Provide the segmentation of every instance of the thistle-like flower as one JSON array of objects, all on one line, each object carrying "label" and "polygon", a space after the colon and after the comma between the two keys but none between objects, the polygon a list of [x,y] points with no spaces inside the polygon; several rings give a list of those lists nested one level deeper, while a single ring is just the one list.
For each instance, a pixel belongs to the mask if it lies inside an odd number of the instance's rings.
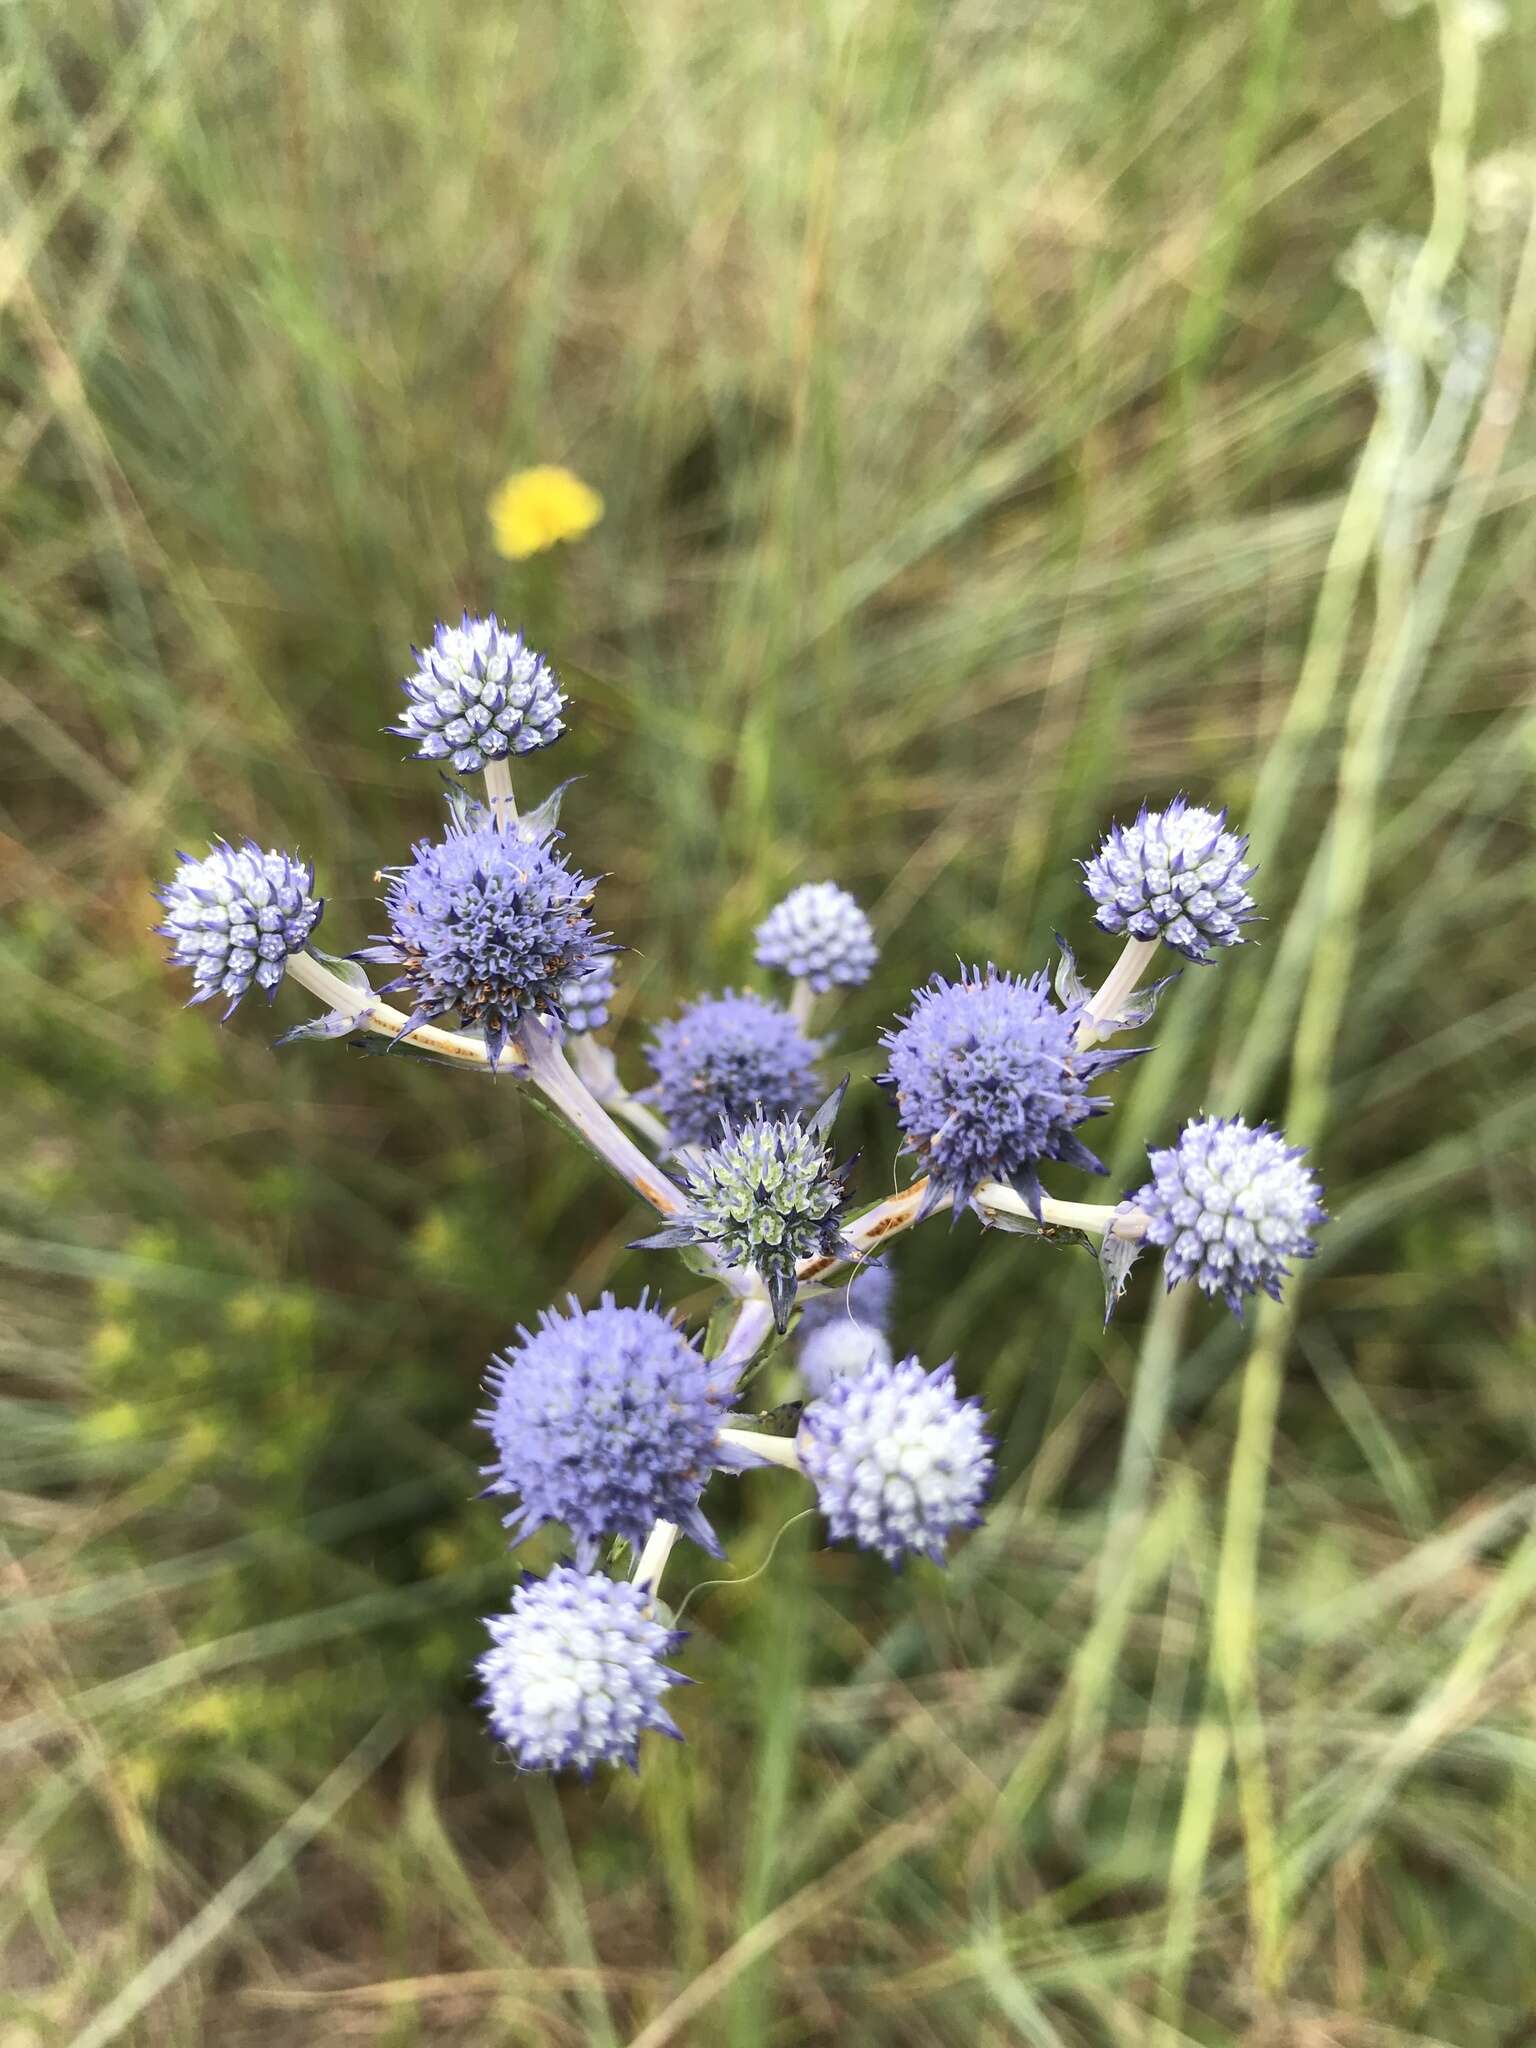
[{"label": "thistle-like flower", "polygon": [[729,1124],[741,1123],[757,1109],[769,1117],[793,1116],[808,1110],[817,1099],[816,1050],[787,1013],[756,994],[727,992],[698,998],[676,1018],[661,1024],[646,1051],[656,1080],[646,1094],[658,1104],[676,1145],[709,1144],[718,1132],[723,1118]]},{"label": "thistle-like flower", "polygon": [[563,1022],[565,991],[573,978],[613,949],[595,930],[589,911],[594,886],[554,851],[552,840],[530,841],[486,818],[467,827],[450,826],[442,840],[418,842],[410,865],[391,871],[385,903],[392,929],[388,938],[361,950],[357,957],[399,966],[402,972],[380,992],[407,991],[412,1009],[402,1036],[445,1013],[457,1011],[466,1027],[483,1029],[493,1068],[520,1020],[543,1011]]},{"label": "thistle-like flower", "polygon": [[493,1403],[477,1417],[497,1449],[487,1494],[516,1494],[522,1504],[504,1518],[516,1543],[551,1521],[571,1530],[576,1561],[584,1570],[596,1563],[604,1539],[617,1536],[638,1547],[658,1518],[673,1522],[715,1556],[720,1548],[699,1506],[699,1496],[713,1469],[739,1469],[753,1461],[719,1442],[719,1430],[730,1403],[735,1377],[710,1364],[672,1320],[642,1298],[636,1307],[621,1307],[605,1292],[598,1307],[583,1312],[573,1298],[568,1315],[546,1310],[535,1333],[520,1328],[518,1344],[493,1361],[487,1384]]},{"label": "thistle-like flower", "polygon": [[569,978],[561,984],[558,997],[566,1030],[574,1035],[601,1030],[608,1023],[610,1005],[616,992],[615,964],[613,954],[599,955],[583,972]]},{"label": "thistle-like flower", "polygon": [[171,880],[153,891],[167,913],[155,932],[170,941],[169,962],[193,970],[193,1005],[221,995],[229,999],[223,1016],[229,1017],[253,983],[272,999],[285,974],[288,957],[303,948],[323,915],[323,900],[314,897],[314,867],[282,851],[267,851],[250,841],[237,848],[221,840],[201,860],[179,853],[180,866]]},{"label": "thistle-like flower", "polygon": [[805,1305],[796,1331],[798,1367],[805,1385],[814,1397],[827,1393],[836,1380],[860,1375],[876,1364],[889,1366],[893,1359],[888,1329],[895,1284],[889,1268],[882,1264],[861,1265],[848,1285],[813,1299]]},{"label": "thistle-like flower", "polygon": [[975,1525],[992,1475],[993,1458],[978,1401],[960,1399],[954,1388],[951,1361],[928,1374],[914,1356],[897,1363],[876,1363],[856,1377],[840,1379],[804,1410],[796,1443],[803,1468],[814,1484],[833,1539],[848,1538],[898,1564],[908,1554],[921,1551],[942,1563],[946,1539],[954,1529]]},{"label": "thistle-like flower", "polygon": [[1246,884],[1256,870],[1244,860],[1248,840],[1226,829],[1226,811],[1212,812],[1177,796],[1163,812],[1142,808],[1131,826],[1112,826],[1093,859],[1083,863],[1086,889],[1097,905],[1096,922],[1106,931],[1165,943],[1195,962],[1209,963],[1213,948],[1241,943],[1240,926],[1257,915]]},{"label": "thistle-like flower", "polygon": [[689,1170],[687,1216],[637,1243],[637,1248],[661,1249],[691,1244],[705,1245],[725,1268],[752,1267],[765,1282],[779,1333],[786,1331],[796,1292],[796,1262],[837,1252],[841,1244],[841,1216],[851,1162],[834,1165],[826,1143],[847,1085],[845,1080],[806,1124],[799,1117],[767,1118],[759,1112],[740,1125],[723,1124],[719,1140]]},{"label": "thistle-like flower", "polygon": [[889,1055],[889,1071],[879,1078],[893,1092],[908,1151],[920,1155],[930,1180],[920,1212],[926,1214],[947,1196],[958,1207],[971,1202],[980,1183],[997,1179],[1013,1188],[1039,1219],[1041,1198],[1038,1161],[1055,1160],[1102,1174],[1102,1163],[1073,1134],[1073,1126],[1108,1109],[1108,1100],[1089,1095],[1088,1086],[1097,1076],[1137,1055],[1139,1049],[1079,1049],[1074,1039],[1083,1004],[1059,1008],[1051,998],[1047,973],[1024,980],[989,967],[971,970],[956,984],[938,977],[916,993],[911,1012],[882,1038]]},{"label": "thistle-like flower", "polygon": [[554,671],[543,657],[527,645],[519,632],[504,627],[495,615],[474,618],[466,611],[459,626],[437,625],[431,646],[416,651],[418,667],[402,684],[409,701],[398,724],[387,729],[414,742],[418,758],[450,761],[456,770],[467,773],[482,770],[488,761],[526,754],[551,744],[565,729],[560,714],[566,700]]},{"label": "thistle-like flower", "polygon": [[493,1732],[524,1770],[575,1768],[587,1777],[599,1763],[636,1765],[639,1736],[652,1728],[680,1740],[682,1735],[660,1701],[670,1685],[688,1682],[662,1662],[683,1640],[648,1613],[646,1593],[630,1583],[557,1565],[545,1580],[527,1579],[514,1593],[510,1613],[486,1619],[492,1644],[475,1665],[484,1686],[483,1702]]},{"label": "thistle-like flower", "polygon": [[814,993],[824,993],[835,985],[856,986],[868,980],[878,958],[872,927],[863,910],[849,893],[830,881],[796,887],[758,926],[755,934],[757,963],[803,979]]},{"label": "thistle-like flower", "polygon": [[1121,1204],[1122,1212],[1139,1209],[1147,1218],[1147,1239],[1165,1248],[1165,1276],[1168,1287],[1193,1279],[1208,1296],[1223,1295],[1234,1313],[1241,1316],[1245,1298],[1262,1289],[1277,1300],[1289,1259],[1311,1257],[1317,1249],[1310,1232],[1327,1220],[1317,1176],[1301,1164],[1305,1149],[1289,1147],[1281,1134],[1266,1124],[1251,1128],[1243,1119],[1201,1118],[1186,1124],[1174,1146],[1149,1152],[1153,1179]]}]

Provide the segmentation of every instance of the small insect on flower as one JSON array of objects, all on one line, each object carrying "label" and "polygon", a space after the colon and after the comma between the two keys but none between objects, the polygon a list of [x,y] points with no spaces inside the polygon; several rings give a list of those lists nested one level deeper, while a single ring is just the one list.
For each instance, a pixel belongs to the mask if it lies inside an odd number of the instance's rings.
[{"label": "small insect on flower", "polygon": [[555,465],[540,465],[510,474],[490,499],[487,507],[496,551],[508,559],[521,560],[587,533],[602,517],[604,508],[602,497],[569,469]]},{"label": "small insect on flower", "polygon": [[221,840],[201,860],[179,853],[180,866],[170,881],[154,890],[166,913],[156,932],[170,941],[169,962],[192,969],[194,1005],[221,995],[229,999],[223,1015],[228,1018],[253,983],[271,1000],[284,977],[289,956],[303,949],[322,916],[324,900],[314,897],[314,867],[282,851],[264,851],[251,840],[237,848]]},{"label": "small insect on flower", "polygon": [[483,1029],[493,1070],[520,1021],[541,1012],[563,1021],[564,994],[574,977],[613,950],[590,916],[594,886],[554,851],[552,840],[531,841],[488,818],[465,828],[450,825],[441,841],[420,841],[409,865],[391,871],[385,903],[392,931],[356,957],[398,966],[401,971],[381,992],[407,991],[413,1005],[401,1038],[438,1016],[457,1010],[466,1027]]},{"label": "small insect on flower", "polygon": [[919,1154],[930,1180],[921,1209],[925,1215],[947,1196],[958,1208],[973,1201],[978,1185],[992,1179],[1011,1186],[1040,1221],[1042,1192],[1036,1167],[1045,1159],[1101,1173],[1107,1169],[1073,1134],[1074,1126],[1109,1109],[1108,1100],[1090,1095],[1089,1084],[1104,1072],[1138,1055],[1138,1049],[1083,1049],[1075,1043],[1082,1002],[1060,1008],[1051,998],[1047,973],[1022,979],[989,967],[968,970],[957,984],[938,977],[915,994],[912,1010],[882,1037],[891,1063],[880,1081],[893,1093],[908,1152]]},{"label": "small insect on flower", "polygon": [[1301,1164],[1305,1149],[1289,1147],[1281,1134],[1268,1126],[1249,1127],[1243,1119],[1202,1118],[1187,1124],[1173,1147],[1150,1151],[1153,1179],[1122,1203],[1122,1213],[1137,1209],[1146,1215],[1148,1240],[1164,1247],[1167,1287],[1192,1279],[1208,1296],[1223,1295],[1234,1314],[1241,1316],[1245,1299],[1261,1289],[1278,1300],[1290,1259],[1312,1257],[1317,1249],[1310,1232],[1327,1220],[1317,1176]]},{"label": "small insect on flower", "polygon": [[570,1528],[578,1565],[593,1566],[605,1539],[616,1536],[638,1547],[656,1520],[672,1521],[715,1556],[720,1548],[698,1502],[713,1469],[737,1470],[752,1461],[718,1441],[736,1377],[709,1363],[671,1319],[642,1297],[637,1307],[621,1307],[605,1292],[598,1307],[585,1311],[572,1299],[569,1314],[546,1310],[535,1332],[523,1331],[505,1356],[494,1358],[487,1383],[493,1402],[477,1419],[491,1434],[496,1451],[487,1494],[517,1494],[522,1504],[505,1518],[518,1542],[550,1522]]},{"label": "small insect on flower", "polygon": [[1257,915],[1246,885],[1256,870],[1244,860],[1248,840],[1226,829],[1226,815],[1189,804],[1181,794],[1161,812],[1142,808],[1131,826],[1112,826],[1094,857],[1083,864],[1087,891],[1098,907],[1095,919],[1102,929],[1148,941],[1159,939],[1197,963],[1209,963],[1213,948],[1241,944],[1240,926]]},{"label": "small insect on flower", "polygon": [[697,998],[674,1019],[661,1024],[646,1051],[656,1080],[646,1095],[657,1103],[677,1146],[708,1144],[717,1136],[722,1122],[741,1123],[757,1109],[769,1117],[793,1116],[809,1109],[819,1096],[815,1067],[816,1049],[786,1011],[754,994],[725,991],[722,995]]},{"label": "small insect on flower", "polygon": [[953,1386],[952,1361],[928,1373],[914,1356],[895,1363],[876,1363],[858,1376],[839,1379],[804,1411],[796,1443],[802,1465],[814,1484],[833,1539],[849,1539],[898,1565],[910,1553],[922,1552],[942,1563],[946,1539],[956,1529],[975,1525],[993,1473],[993,1457],[979,1402],[960,1399]]},{"label": "small insect on flower", "polygon": [[409,702],[391,731],[415,743],[418,759],[449,760],[456,771],[469,773],[481,771],[489,761],[524,755],[552,744],[566,728],[560,714],[567,701],[552,667],[514,630],[503,626],[496,616],[475,617],[465,612],[458,627],[438,623],[430,647],[415,650],[418,667],[402,684]]},{"label": "small insect on flower", "polygon": [[654,1618],[645,1593],[630,1583],[557,1565],[545,1580],[529,1579],[514,1593],[510,1613],[486,1619],[493,1646],[476,1662],[490,1728],[524,1770],[575,1768],[587,1777],[598,1763],[636,1766],[639,1737],[652,1728],[680,1741],[681,1733],[660,1700],[671,1685],[689,1682],[662,1662],[684,1639]]},{"label": "small insect on flower", "polygon": [[847,1086],[846,1079],[806,1124],[797,1117],[767,1118],[759,1112],[737,1126],[723,1122],[720,1138],[689,1170],[687,1215],[636,1243],[635,1248],[661,1249],[693,1244],[708,1246],[723,1267],[753,1267],[765,1281],[779,1334],[787,1329],[796,1291],[796,1262],[835,1253],[841,1248],[841,1218],[850,1164],[834,1165],[826,1144]]},{"label": "small insect on flower", "polygon": [[815,994],[825,993],[835,985],[856,986],[866,982],[879,958],[870,921],[850,893],[829,881],[796,887],[758,926],[755,935],[757,963],[803,979]]}]

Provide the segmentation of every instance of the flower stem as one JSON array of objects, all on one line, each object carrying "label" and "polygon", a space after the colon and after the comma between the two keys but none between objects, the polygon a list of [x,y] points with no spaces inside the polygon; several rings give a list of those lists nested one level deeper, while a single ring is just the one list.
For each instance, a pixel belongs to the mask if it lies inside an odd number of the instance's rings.
[{"label": "flower stem", "polygon": [[[294,980],[332,1008],[355,1018],[357,1026],[394,1040],[407,1027],[407,1015],[363,989],[356,988],[309,953],[300,951],[289,957],[288,972]],[[483,1039],[422,1024],[409,1034],[411,1045],[466,1065],[490,1069],[489,1055]],[[522,1066],[526,1061],[516,1046],[508,1046],[501,1059],[502,1068]]]},{"label": "flower stem", "polygon": [[526,1018],[519,1028],[516,1039],[526,1058],[532,1080],[549,1103],[593,1151],[663,1216],[679,1217],[687,1210],[685,1198],[664,1172],[645,1156],[602,1106],[568,1064],[555,1032],[538,1018]]},{"label": "flower stem", "polygon": [[503,826],[516,820],[518,813],[511,776],[510,763],[506,757],[487,761],[484,773],[486,792],[495,822]]},{"label": "flower stem", "polygon": [[745,1429],[722,1428],[719,1433],[720,1441],[735,1448],[749,1452],[767,1462],[798,1473],[803,1470],[794,1439]]},{"label": "flower stem", "polygon": [[1160,940],[1148,941],[1132,937],[1127,940],[1109,975],[1090,999],[1077,1028],[1077,1046],[1085,1051],[1098,1040],[1112,1035],[1122,1005],[1146,974],[1160,947]]},{"label": "flower stem", "polygon": [[654,1595],[679,1534],[678,1526],[666,1520],[658,1520],[653,1526],[633,1569],[632,1580],[636,1587],[648,1590]]},{"label": "flower stem", "polygon": [[612,1051],[581,1033],[570,1041],[569,1058],[574,1071],[602,1106],[626,1123],[663,1155],[671,1149],[671,1137],[665,1123],[624,1089]]},{"label": "flower stem", "polygon": [[809,982],[802,977],[795,980],[789,1008],[791,1018],[802,1031],[808,1031],[816,1005],[817,997]]}]

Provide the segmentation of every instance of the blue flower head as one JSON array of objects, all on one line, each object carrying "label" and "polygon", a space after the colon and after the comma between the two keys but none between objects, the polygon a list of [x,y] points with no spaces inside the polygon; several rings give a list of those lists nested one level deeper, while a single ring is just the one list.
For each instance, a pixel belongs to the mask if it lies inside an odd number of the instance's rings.
[{"label": "blue flower head", "polygon": [[867,981],[878,959],[871,923],[854,898],[831,881],[804,885],[793,890],[758,926],[755,934],[757,963],[804,979],[815,993],[824,993],[835,985],[856,986]]},{"label": "blue flower head", "polygon": [[662,1662],[683,1640],[653,1617],[645,1593],[630,1583],[557,1565],[545,1580],[529,1579],[514,1593],[510,1613],[486,1620],[493,1646],[476,1662],[491,1730],[525,1770],[574,1768],[588,1777],[596,1764],[636,1764],[639,1736],[650,1728],[681,1740],[680,1732],[661,1703],[663,1693],[682,1678]]},{"label": "blue flower head", "polygon": [[770,1119],[809,1111],[819,1094],[814,1065],[816,1050],[786,1011],[754,994],[726,991],[722,995],[701,997],[685,1007],[679,1016],[660,1025],[647,1051],[656,1082],[647,1093],[658,1105],[676,1144],[707,1144],[717,1136],[722,1121],[736,1125],[759,1109]]},{"label": "blue flower head", "polygon": [[566,1030],[573,1034],[584,1034],[602,1029],[608,1021],[610,1005],[616,992],[615,962],[613,954],[601,954],[584,969],[561,983],[558,997]]},{"label": "blue flower head", "polygon": [[1249,1127],[1242,1119],[1201,1118],[1186,1125],[1174,1146],[1149,1152],[1153,1178],[1121,1206],[1146,1213],[1148,1240],[1165,1248],[1165,1275],[1168,1287],[1192,1279],[1208,1296],[1223,1295],[1235,1314],[1241,1315],[1245,1299],[1261,1289],[1278,1300],[1289,1259],[1309,1257],[1317,1250],[1310,1231],[1327,1220],[1317,1176],[1301,1164],[1305,1150],[1287,1146],[1282,1135],[1267,1125]]},{"label": "blue flower head", "polygon": [[323,901],[314,897],[314,867],[284,852],[264,850],[249,840],[241,848],[217,841],[201,860],[178,853],[179,867],[172,879],[154,890],[166,913],[156,932],[170,941],[169,961],[192,970],[194,1004],[222,995],[227,998],[226,1019],[254,983],[271,1001],[285,974],[288,957],[303,948],[322,917]]},{"label": "blue flower head", "polygon": [[391,928],[389,938],[362,950],[359,957],[396,965],[402,970],[383,992],[405,991],[410,1001],[410,1018],[403,1034],[450,1011],[457,1011],[466,1027],[483,1029],[493,1067],[522,1019],[541,1012],[563,1019],[563,992],[575,976],[612,949],[596,932],[590,912],[594,886],[555,852],[552,839],[530,841],[487,819],[462,827],[451,824],[442,840],[418,843],[410,865],[391,871],[385,902]]},{"label": "blue flower head", "polygon": [[554,672],[544,658],[526,645],[520,633],[503,627],[495,615],[478,619],[465,611],[460,626],[437,625],[430,648],[416,650],[418,667],[402,684],[408,700],[399,724],[388,729],[415,742],[418,758],[449,761],[456,770],[466,773],[482,770],[489,761],[525,754],[551,744],[565,729],[560,713],[566,701]]},{"label": "blue flower head", "polygon": [[1208,963],[1213,949],[1241,943],[1240,926],[1257,915],[1246,885],[1256,870],[1244,860],[1248,840],[1226,829],[1226,813],[1209,811],[1178,796],[1162,812],[1142,808],[1131,826],[1112,826],[1093,859],[1083,864],[1086,888],[1097,906],[1096,920],[1102,929],[1148,941],[1160,939],[1195,962]]},{"label": "blue flower head", "polygon": [[797,1361],[803,1381],[813,1397],[827,1393],[836,1379],[859,1376],[875,1364],[890,1365],[893,1356],[889,1340],[889,1323],[893,1305],[894,1277],[886,1264],[861,1264],[848,1285],[807,1302],[795,1333],[798,1348]]},{"label": "blue flower head", "polygon": [[835,1253],[841,1245],[841,1222],[849,1165],[834,1165],[826,1143],[846,1086],[846,1080],[807,1123],[796,1116],[769,1118],[758,1112],[735,1126],[723,1122],[718,1142],[689,1167],[687,1214],[637,1245],[642,1248],[664,1248],[689,1244],[707,1245],[723,1268],[751,1267],[763,1277],[780,1334],[786,1331],[795,1296],[797,1261]]},{"label": "blue flower head", "polygon": [[546,1310],[535,1333],[524,1330],[506,1355],[493,1360],[488,1382],[492,1405],[478,1417],[496,1445],[488,1494],[516,1494],[522,1503],[505,1518],[518,1542],[548,1523],[563,1523],[571,1530],[576,1561],[585,1570],[595,1564],[605,1539],[616,1536],[639,1548],[656,1519],[672,1521],[714,1555],[720,1548],[699,1506],[700,1493],[714,1468],[738,1469],[748,1461],[719,1443],[719,1429],[730,1404],[735,1377],[710,1364],[670,1318],[646,1302],[622,1308],[605,1292],[598,1307],[584,1311],[572,1299],[569,1314]]},{"label": "blue flower head", "polygon": [[803,1412],[796,1441],[802,1466],[814,1484],[833,1539],[847,1538],[898,1565],[910,1553],[923,1552],[940,1562],[951,1531],[976,1524],[993,1472],[993,1458],[979,1403],[957,1396],[949,1363],[928,1374],[914,1356],[895,1363],[877,1362],[855,1377],[841,1377]]},{"label": "blue flower head", "polygon": [[1103,1173],[1102,1163],[1072,1134],[1075,1126],[1110,1106],[1087,1091],[1096,1076],[1136,1055],[1136,1050],[1079,1049],[1074,1039],[1083,1004],[1059,1008],[1051,997],[1045,972],[1024,980],[989,967],[969,970],[957,984],[938,977],[916,993],[911,1012],[883,1037],[890,1069],[880,1079],[894,1094],[907,1151],[920,1155],[930,1181],[924,1212],[948,1196],[959,1211],[983,1181],[998,1180],[1012,1187],[1040,1216],[1039,1161],[1053,1160]]}]

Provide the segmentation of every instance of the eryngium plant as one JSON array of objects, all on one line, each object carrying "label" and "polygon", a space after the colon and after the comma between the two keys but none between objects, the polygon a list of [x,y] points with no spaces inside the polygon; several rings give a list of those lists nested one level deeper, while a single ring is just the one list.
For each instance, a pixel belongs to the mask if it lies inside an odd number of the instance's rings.
[{"label": "eryngium plant", "polygon": [[[1166,1285],[1189,1282],[1239,1313],[1258,1290],[1274,1295],[1325,1219],[1318,1182],[1299,1152],[1268,1126],[1200,1116],[1150,1157],[1151,1179],[1118,1202],[1095,1204],[1057,1195],[1046,1183],[1065,1171],[1105,1171],[1077,1132],[1114,1106],[1100,1084],[1145,1046],[1109,1043],[1146,1025],[1169,978],[1140,987],[1167,947],[1202,965],[1240,944],[1254,911],[1245,842],[1217,812],[1178,798],[1110,830],[1083,868],[1099,926],[1124,937],[1121,955],[1093,991],[1064,942],[1055,972],[966,967],[916,988],[884,1035],[895,1124],[918,1173],[898,1192],[857,1211],[831,1141],[844,1087],[827,1094],[816,1011],[876,968],[875,935],[855,900],[831,882],[799,886],[757,925],[757,961],[788,979],[785,1001],[753,989],[698,996],[654,1030],[648,1087],[632,1094],[600,1032],[614,998],[613,943],[596,925],[592,885],[560,849],[560,789],[520,816],[509,765],[559,735],[566,703],[546,663],[493,617],[438,627],[407,683],[401,731],[423,757],[484,775],[484,794],[450,782],[444,827],[386,875],[386,936],[338,960],[312,944],[321,909],[311,867],[291,853],[220,842],[159,889],[172,964],[191,970],[194,1002],[298,982],[326,1006],[283,1040],[370,1033],[488,1078],[528,1086],[660,1220],[641,1244],[712,1279],[724,1309],[689,1329],[647,1295],[547,1310],[489,1368],[487,1496],[507,1500],[512,1545],[551,1524],[565,1531],[573,1561],[518,1586],[477,1664],[490,1730],[520,1768],[576,1768],[636,1761],[646,1731],[679,1734],[661,1696],[682,1677],[665,1662],[682,1644],[659,1588],[678,1539],[718,1551],[702,1496],[767,1462],[804,1476],[830,1534],[897,1565],[918,1554],[941,1564],[955,1535],[980,1519],[995,1469],[980,1402],[962,1393],[963,1366],[894,1353],[890,1273],[877,1262],[892,1238],[937,1212],[1096,1248],[1108,1317],[1146,1246],[1163,1250]],[[779,1364],[798,1379],[801,1402],[756,1414],[746,1385],[787,1332]],[[385,962],[394,977],[375,989],[362,962]]]}]

